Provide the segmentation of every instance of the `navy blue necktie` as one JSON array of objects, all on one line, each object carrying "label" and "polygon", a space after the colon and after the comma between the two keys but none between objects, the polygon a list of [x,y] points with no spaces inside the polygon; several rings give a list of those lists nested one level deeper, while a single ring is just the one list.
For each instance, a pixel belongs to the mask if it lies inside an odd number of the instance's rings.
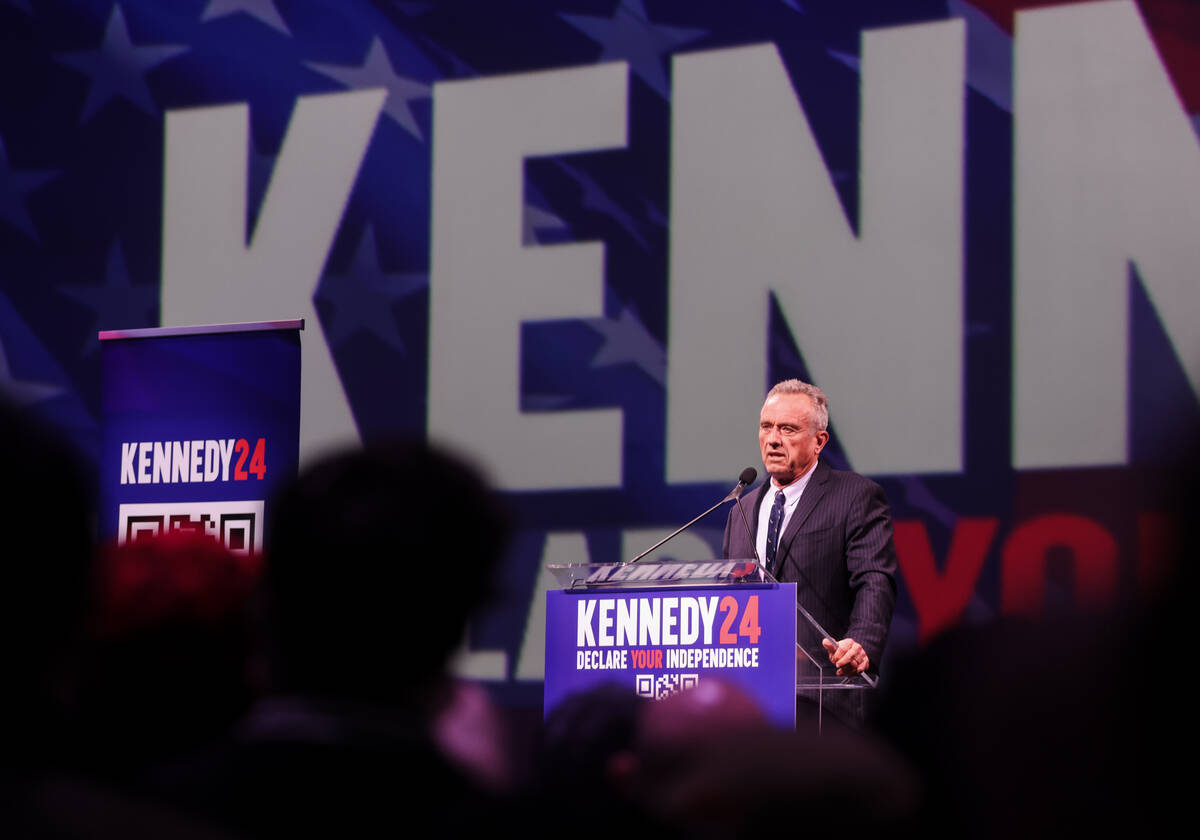
[{"label": "navy blue necktie", "polygon": [[780,529],[783,517],[785,498],[784,492],[780,489],[775,496],[769,519],[766,544],[766,565],[768,572],[774,574],[778,539],[780,535]]}]

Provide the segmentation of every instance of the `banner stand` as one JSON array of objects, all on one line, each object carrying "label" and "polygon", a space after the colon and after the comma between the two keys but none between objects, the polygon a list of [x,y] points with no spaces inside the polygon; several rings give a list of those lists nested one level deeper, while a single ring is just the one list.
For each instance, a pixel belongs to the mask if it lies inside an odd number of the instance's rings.
[{"label": "banner stand", "polygon": [[297,475],[299,451],[300,378],[300,334],[305,322],[298,320],[101,331],[101,377],[100,538],[121,543],[172,530],[189,529],[216,537],[234,554],[259,554],[264,544],[264,504],[274,486]]}]

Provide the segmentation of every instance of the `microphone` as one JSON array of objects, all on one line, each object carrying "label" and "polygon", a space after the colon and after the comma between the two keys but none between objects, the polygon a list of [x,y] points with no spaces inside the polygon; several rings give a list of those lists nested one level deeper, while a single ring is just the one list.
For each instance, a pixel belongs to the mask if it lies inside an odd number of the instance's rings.
[{"label": "microphone", "polygon": [[757,474],[757,470],[753,467],[748,467],[741,472],[738,482],[723,501],[736,500],[741,496],[745,488],[755,481]]},{"label": "microphone", "polygon": [[626,563],[635,563],[691,526],[725,503],[729,501],[738,499],[746,487],[757,478],[757,469],[748,466],[740,475],[737,483],[731,491],[724,498],[702,513],[675,531],[635,557]]}]

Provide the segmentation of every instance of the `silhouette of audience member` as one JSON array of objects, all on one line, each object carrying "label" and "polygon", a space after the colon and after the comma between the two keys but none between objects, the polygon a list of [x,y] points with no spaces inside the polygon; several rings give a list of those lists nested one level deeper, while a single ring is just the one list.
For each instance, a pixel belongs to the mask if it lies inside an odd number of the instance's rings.
[{"label": "silhouette of audience member", "polygon": [[1103,826],[1121,826],[1128,818],[1129,791],[1116,784],[1116,757],[1128,753],[1120,697],[1113,689],[1122,667],[1116,662],[1125,646],[1118,637],[1085,622],[1061,620],[1036,621],[1011,619],[979,627],[960,627],[940,635],[915,655],[897,662],[877,721],[879,730],[918,766],[926,788],[919,821],[923,830],[940,836],[1000,837],[1058,835],[1069,825],[1073,833],[1104,835]]},{"label": "silhouette of audience member", "polygon": [[82,629],[86,607],[91,542],[89,522],[90,502],[88,478],[71,450],[50,432],[35,425],[0,393],[0,463],[9,493],[0,509],[0,529],[3,533],[4,582],[0,590],[0,664],[3,686],[0,695],[3,747],[0,751],[0,836],[37,836],[53,822],[42,800],[55,783],[63,752],[62,725],[73,651]]},{"label": "silhouette of audience member", "polygon": [[0,705],[4,745],[0,752],[0,836],[7,838],[177,837],[200,838],[214,835],[173,814],[113,793],[71,769],[73,748],[66,724],[68,703],[74,683],[79,644],[84,631],[92,582],[93,482],[83,463],[59,434],[26,416],[0,396],[0,463],[9,493],[0,512],[0,526],[4,534],[4,585],[0,590],[0,664],[4,671]]},{"label": "silhouette of audience member", "polygon": [[57,745],[73,652],[83,629],[89,589],[92,540],[89,518],[92,508],[89,477],[73,451],[50,431],[36,425],[0,394],[0,458],[8,494],[0,512],[4,546],[4,585],[0,589],[0,661],[5,689],[0,692],[0,713],[4,722],[5,747],[0,752],[0,763],[9,775],[45,767],[61,758]]},{"label": "silhouette of audience member", "polygon": [[613,832],[653,830],[656,836],[707,837],[754,836],[788,825],[796,829],[843,830],[848,824],[867,829],[896,829],[908,826],[917,802],[916,778],[906,763],[887,748],[856,731],[844,729],[822,736],[780,730],[768,721],[753,698],[733,683],[709,677],[693,688],[657,701],[640,700],[624,686],[605,686],[567,699],[547,717],[543,766],[544,792],[561,812],[563,796],[573,809],[581,791],[588,791],[589,813],[581,830],[585,836],[612,836]]},{"label": "silhouette of audience member", "polygon": [[3,747],[0,751],[0,836],[7,838],[173,838],[199,840],[223,836],[144,799],[127,796],[78,772],[75,762],[78,752],[68,720],[93,585],[93,477],[64,437],[19,411],[0,394],[0,462],[9,493],[0,512],[0,526],[4,534],[4,585],[0,590],[0,660],[4,685],[0,693],[0,718],[3,722]]},{"label": "silhouette of audience member", "polygon": [[[537,764],[537,791],[543,810],[551,824],[571,823],[573,832],[592,837],[616,836],[634,826],[648,822],[649,817],[621,783],[633,750],[643,708],[649,701],[637,695],[625,684],[605,683],[592,689],[572,694],[556,706],[544,720]],[[586,818],[579,819],[581,795],[585,802]]]},{"label": "silhouette of audience member", "polygon": [[752,697],[734,683],[708,678],[695,687],[645,707],[626,785],[664,822],[688,837],[761,836],[784,825],[821,832],[843,829],[894,830],[906,827],[917,802],[915,776],[904,760],[860,731],[840,728],[818,735],[815,730],[780,730],[768,721]]},{"label": "silhouette of audience member", "polygon": [[258,579],[262,559],[253,554],[233,555],[214,538],[187,529],[111,546],[98,557],[91,622],[76,695],[75,734],[81,767],[95,776],[121,786],[145,790],[152,769],[216,743],[249,708],[253,693],[249,670],[252,648],[248,602]]},{"label": "silhouette of audience member", "polygon": [[1197,726],[1186,681],[1191,659],[1185,652],[1194,629],[1197,534],[1189,525],[1200,496],[1200,476],[1195,455],[1182,448],[1174,476],[1156,490],[1180,529],[1176,539],[1164,539],[1166,580],[1140,600],[1127,591],[1125,602],[1102,613],[1081,610],[999,619],[983,626],[960,626],[943,633],[920,650],[896,662],[877,722],[880,731],[919,767],[926,789],[919,821],[923,833],[986,838],[1082,836],[1154,835],[1156,827],[1174,830],[1185,815],[1192,779],[1182,767],[1197,748]]},{"label": "silhouette of audience member", "polygon": [[436,720],[456,695],[446,665],[463,638],[467,620],[491,593],[493,572],[507,540],[508,522],[478,471],[458,458],[420,443],[379,446],[333,455],[309,467],[269,504],[264,588],[271,678],[270,695],[259,701],[238,728],[234,743],[209,780],[192,794],[213,801],[218,818],[249,836],[305,831],[345,834],[434,830],[454,832],[505,825],[500,801],[474,780],[436,741]]}]

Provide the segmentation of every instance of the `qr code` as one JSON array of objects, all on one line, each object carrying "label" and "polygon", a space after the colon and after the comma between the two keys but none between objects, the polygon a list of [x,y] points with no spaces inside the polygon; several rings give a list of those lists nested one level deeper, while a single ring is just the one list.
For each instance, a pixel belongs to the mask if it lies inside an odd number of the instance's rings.
[{"label": "qr code", "polygon": [[122,544],[157,535],[165,531],[190,530],[216,537],[231,552],[242,555],[260,554],[262,550],[262,527],[264,500],[257,501],[180,503],[123,504],[118,507],[118,542]]},{"label": "qr code", "polygon": [[662,699],[676,693],[696,686],[699,682],[699,674],[635,674],[635,691],[638,696],[656,700]]}]

